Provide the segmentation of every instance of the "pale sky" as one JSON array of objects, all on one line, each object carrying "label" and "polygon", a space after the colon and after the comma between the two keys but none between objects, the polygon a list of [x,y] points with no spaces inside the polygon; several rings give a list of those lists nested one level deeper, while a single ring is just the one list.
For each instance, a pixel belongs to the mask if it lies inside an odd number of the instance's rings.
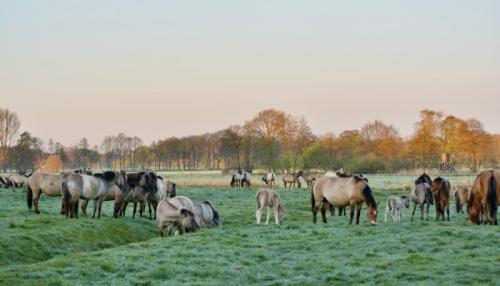
[{"label": "pale sky", "polygon": [[22,130],[27,130],[46,141],[49,137],[66,145],[74,144],[86,136],[92,144],[99,144],[105,135],[121,132],[141,137],[146,143],[171,136],[181,136],[216,131],[233,124],[241,124],[265,108],[275,108],[307,119],[315,134],[359,128],[366,122],[379,119],[396,126],[403,135],[411,134],[420,109],[430,108],[465,118],[474,117],[482,121],[488,131],[500,134],[500,1],[211,1],[15,1],[0,1],[0,106],[17,112],[22,120]]}]

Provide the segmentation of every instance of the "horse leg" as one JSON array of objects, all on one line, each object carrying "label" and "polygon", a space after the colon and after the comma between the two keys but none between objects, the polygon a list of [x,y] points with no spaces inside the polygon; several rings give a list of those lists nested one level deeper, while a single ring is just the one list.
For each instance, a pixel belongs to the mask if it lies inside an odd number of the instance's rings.
[{"label": "horse leg", "polygon": [[360,214],[362,206],[361,204],[357,205],[356,206],[356,212],[357,210],[356,217],[356,224],[359,224],[360,220]]},{"label": "horse leg", "polygon": [[35,209],[35,213],[40,214],[39,207],[39,201],[40,195],[40,191],[36,192],[34,192],[34,200],[33,198]]},{"label": "horse leg", "polygon": [[352,204],[350,206],[350,218],[349,225],[351,225],[354,217],[355,210],[355,206],[356,205]]},{"label": "horse leg", "polygon": [[385,214],[384,218],[384,222],[388,222],[387,221],[388,212],[391,210],[389,210],[389,206],[386,206]]},{"label": "horse leg", "polygon": [[79,199],[77,199],[75,203],[75,218],[78,218],[79,204]]},{"label": "horse leg", "polygon": [[98,204],[98,199],[94,199],[93,208],[93,214],[92,218],[95,218],[97,210]]},{"label": "horse leg", "polygon": [[149,215],[150,220],[152,220],[152,214],[151,209],[152,207],[150,202],[149,201],[147,202]]},{"label": "horse leg", "polygon": [[256,213],[256,223],[259,224],[260,224],[261,217],[262,213],[261,212],[261,208],[257,208]]},{"label": "horse leg", "polygon": [[331,216],[335,216],[335,206],[331,204],[329,204],[329,209]]},{"label": "horse leg", "polygon": [[134,200],[133,216],[132,218],[134,219],[135,217],[137,205],[137,201]]},{"label": "horse leg", "polygon": [[275,208],[273,208],[275,220],[276,225],[279,225],[278,212],[278,210],[276,206]]},{"label": "horse leg", "polygon": [[[447,215],[447,220],[450,221],[450,217],[449,212],[450,214],[449,208],[449,204],[446,209]],[[444,220],[444,215],[443,218]]]},{"label": "horse leg", "polygon": [[89,201],[87,200],[83,200],[82,203],[81,208],[83,216],[87,217],[85,216],[87,216],[87,211],[86,213],[88,204]]},{"label": "horse leg", "polygon": [[100,218],[102,206],[104,200],[104,196],[101,196],[98,201],[98,214],[97,218]]},{"label": "horse leg", "polygon": [[321,209],[321,212],[323,223],[327,223],[326,214],[327,207],[329,206],[329,203],[325,201],[323,201]]},{"label": "horse leg", "polygon": [[[429,219],[429,210],[430,206],[431,205],[427,204],[426,211],[426,218],[427,222]],[[423,205],[422,208],[423,210]]]},{"label": "horse leg", "polygon": [[415,202],[414,204],[414,208],[412,214],[411,221],[415,220],[414,219],[414,215],[416,211],[417,204]]},{"label": "horse leg", "polygon": [[269,223],[270,215],[270,208],[268,205],[267,210],[267,214],[266,225],[270,224]]}]

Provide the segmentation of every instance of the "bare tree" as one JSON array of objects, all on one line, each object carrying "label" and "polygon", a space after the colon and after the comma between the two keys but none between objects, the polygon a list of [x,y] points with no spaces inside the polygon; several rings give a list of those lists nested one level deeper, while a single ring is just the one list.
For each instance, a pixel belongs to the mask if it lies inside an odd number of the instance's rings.
[{"label": "bare tree", "polygon": [[8,109],[4,109],[0,108],[0,146],[2,158],[1,157],[3,170],[5,171],[8,157],[11,145],[13,141],[17,135],[21,124],[21,122],[18,116],[15,112],[12,112]]}]

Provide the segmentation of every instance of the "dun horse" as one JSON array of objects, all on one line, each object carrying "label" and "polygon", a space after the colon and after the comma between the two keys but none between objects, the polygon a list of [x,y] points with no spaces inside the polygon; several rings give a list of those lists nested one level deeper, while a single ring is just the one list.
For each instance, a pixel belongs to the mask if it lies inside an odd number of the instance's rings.
[{"label": "dun horse", "polygon": [[303,172],[302,170],[297,173],[291,173],[285,174],[283,175],[283,179],[284,187],[287,188],[287,184],[288,184],[288,188],[292,188],[292,184],[294,189],[297,182],[297,187],[300,188],[301,188],[301,183],[299,178],[303,176]]},{"label": "dun horse", "polygon": [[115,172],[108,171],[101,174],[90,175],[78,174],[71,174],[62,181],[62,188],[65,211],[66,216],[73,218],[78,218],[78,203],[80,198],[88,200],[97,200],[94,203],[94,212],[93,219],[97,209],[97,217],[99,218],[101,213],[102,203],[110,187],[116,184],[119,174]]},{"label": "dun horse", "polygon": [[432,186],[427,183],[418,183],[412,191],[411,194],[411,200],[412,200],[414,204],[414,208],[412,214],[411,221],[413,221],[417,205],[420,207],[421,215],[421,220],[425,219],[424,218],[424,208],[426,205],[426,220],[428,220],[429,208],[432,203],[432,192],[431,187]]},{"label": "dun horse", "polygon": [[192,211],[173,201],[168,199],[159,202],[156,212],[156,220],[159,231],[162,238],[164,234],[164,229],[167,228],[167,234],[169,237],[172,233],[175,228],[181,235],[186,232],[193,232],[197,231],[200,227],[199,223],[196,221],[195,216],[196,216]]},{"label": "dun horse", "polygon": [[488,170],[480,173],[476,178],[473,184],[468,202],[467,210],[469,215],[469,220],[473,223],[477,224],[484,223],[497,224],[497,212],[498,204],[500,204],[500,184],[498,183],[500,180],[500,172],[492,170]]},{"label": "dun horse", "polygon": [[313,223],[316,223],[317,219],[317,212],[322,204],[321,212],[324,224],[327,222],[326,215],[326,211],[329,205],[340,207],[350,206],[350,220],[349,224],[352,224],[355,211],[357,212],[356,217],[356,224],[359,224],[360,212],[362,207],[362,203],[365,202],[368,206],[367,218],[372,225],[376,225],[377,215],[377,203],[374,198],[371,189],[363,178],[356,175],[348,178],[336,177],[328,177],[326,176],[319,179],[314,183],[311,198],[313,218]]},{"label": "dun horse", "polygon": [[262,181],[264,181],[266,183],[267,187],[275,187],[276,179],[276,175],[273,171],[269,172],[262,177]]},{"label": "dun horse", "polygon": [[[62,190],[61,188],[63,180],[67,174],[55,174],[39,173],[35,173],[29,178],[27,183],[25,187],[26,191],[27,206],[31,210],[34,202],[35,213],[40,214],[39,205],[39,199],[41,193],[54,197],[62,195]],[[61,210],[61,214],[64,214],[64,209],[62,206]]]},{"label": "dun horse", "polygon": [[259,190],[256,195],[256,218],[257,224],[260,224],[263,209],[267,207],[267,215],[266,224],[270,223],[269,222],[270,214],[270,209],[272,208],[274,213],[276,226],[283,222],[284,212],[284,207],[279,196],[275,191],[269,190]]}]

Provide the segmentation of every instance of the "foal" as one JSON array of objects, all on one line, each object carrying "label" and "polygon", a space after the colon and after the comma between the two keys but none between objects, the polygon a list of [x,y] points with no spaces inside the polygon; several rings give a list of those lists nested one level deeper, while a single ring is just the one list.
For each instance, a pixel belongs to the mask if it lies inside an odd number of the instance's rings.
[{"label": "foal", "polygon": [[275,219],[275,223],[278,225],[282,223],[284,214],[284,208],[283,204],[280,199],[279,195],[275,192],[271,190],[267,189],[263,189],[258,191],[256,195],[256,205],[257,203],[256,216],[257,224],[260,224],[261,217],[263,208],[267,206],[267,215],[266,224],[270,223],[269,222],[270,214],[270,208],[273,208]]},{"label": "foal", "polygon": [[409,206],[409,198],[406,196],[396,197],[398,196],[389,196],[387,199],[386,209],[385,214],[385,222],[387,222],[387,218],[389,214],[391,215],[393,222],[400,222],[402,217],[401,212],[403,208],[408,208]]}]

